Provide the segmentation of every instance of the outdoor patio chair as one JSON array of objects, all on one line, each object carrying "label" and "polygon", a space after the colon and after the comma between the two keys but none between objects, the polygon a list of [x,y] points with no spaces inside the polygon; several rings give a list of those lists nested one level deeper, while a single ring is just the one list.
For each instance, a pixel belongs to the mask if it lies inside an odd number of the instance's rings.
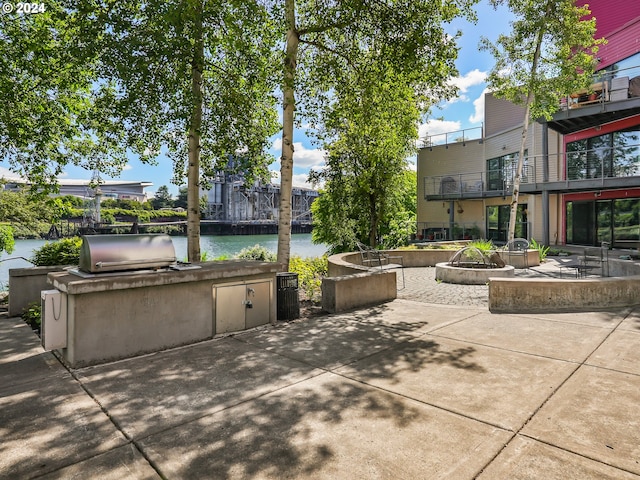
[{"label": "outdoor patio chair", "polygon": [[362,265],[372,268],[380,268],[381,270],[400,269],[402,278],[402,287],[399,289],[405,289],[405,283],[403,257],[401,256],[393,256],[379,250],[370,247],[360,242],[356,242],[361,255],[361,259]]},{"label": "outdoor patio chair", "polygon": [[516,238],[506,243],[504,250],[507,255],[508,260],[507,263],[511,264],[511,257],[522,257],[522,264],[524,268],[528,268],[528,257],[529,241],[523,238]]}]

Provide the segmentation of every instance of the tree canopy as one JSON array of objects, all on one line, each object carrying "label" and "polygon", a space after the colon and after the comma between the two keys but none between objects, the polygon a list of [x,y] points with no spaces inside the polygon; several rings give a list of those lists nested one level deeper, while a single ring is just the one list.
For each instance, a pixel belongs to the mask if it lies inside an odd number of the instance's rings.
[{"label": "tree canopy", "polygon": [[109,91],[96,88],[95,56],[82,47],[87,40],[83,34],[87,19],[65,2],[47,2],[45,12],[29,15],[6,13],[0,15],[0,158],[8,162],[12,169],[28,178],[34,189],[56,189],[56,178],[70,162],[92,170],[99,161],[105,170],[116,175],[126,162],[125,147],[115,125],[101,112],[110,102]]},{"label": "tree canopy", "polygon": [[456,37],[449,37],[444,30],[444,24],[463,14],[473,19],[472,6],[476,0],[468,0],[435,2],[428,0],[371,1],[367,0],[320,0],[306,1],[284,0],[284,15],[287,33],[284,65],[282,154],[281,161],[281,199],[279,217],[278,263],[284,268],[288,265],[290,240],[291,206],[289,202],[293,170],[293,139],[294,113],[321,129],[327,113],[331,111],[333,102],[341,102],[341,85],[358,85],[360,93],[377,87],[388,80],[387,73],[392,72],[395,79],[414,88],[423,101],[417,105],[425,111],[428,107],[428,98],[437,101],[453,93],[446,81],[456,73],[454,62],[457,55]]},{"label": "tree canopy", "polygon": [[[70,161],[88,168],[117,172],[132,154],[148,162],[164,152],[174,161],[174,182],[180,185],[187,179],[188,260],[199,261],[200,188],[218,170],[229,166],[229,161],[250,180],[267,172],[269,138],[278,131],[277,101],[280,94],[283,108],[278,263],[287,269],[290,245],[294,123],[303,119],[319,130],[336,128],[324,123],[327,116],[351,103],[344,85],[355,85],[360,93],[381,92],[392,73],[398,87],[409,86],[414,92],[418,111],[426,111],[430,99],[438,100],[453,93],[446,81],[455,74],[456,38],[445,34],[444,25],[459,16],[473,17],[472,6],[477,0],[375,0],[227,0],[216,2],[197,0],[150,1],[133,3],[114,0],[61,1],[48,4],[44,14],[19,16],[14,14],[0,16],[0,103],[0,154],[38,186],[52,181]],[[354,135],[349,142],[357,146]]]},{"label": "tree canopy", "polygon": [[595,56],[603,40],[595,40],[595,19],[589,17],[590,13],[587,6],[576,6],[574,0],[491,0],[494,5],[507,4],[516,17],[510,35],[500,35],[494,45],[484,38],[481,45],[495,56],[496,62],[488,78],[489,86],[497,96],[526,107],[517,167],[513,185],[509,226],[508,241],[514,240],[520,184],[529,125],[530,121],[543,118],[548,120],[559,109],[560,98],[576,90],[589,87],[596,63]]},{"label": "tree canopy", "polygon": [[[380,242],[382,233],[389,230],[389,222],[397,214],[405,211],[402,207],[403,199],[408,193],[404,187],[405,172],[408,166],[408,157],[415,152],[415,144],[420,116],[420,96],[416,94],[414,86],[402,76],[389,71],[383,71],[378,74],[379,82],[371,85],[360,85],[358,76],[342,84],[336,91],[336,99],[324,119],[326,148],[328,153],[326,168],[311,175],[312,180],[324,180],[326,190],[318,205],[330,206],[332,219],[322,214],[316,206],[315,213],[320,215],[314,227],[322,230],[314,237],[340,249],[354,247],[356,240],[375,246]],[[410,188],[415,191],[415,182]]]}]

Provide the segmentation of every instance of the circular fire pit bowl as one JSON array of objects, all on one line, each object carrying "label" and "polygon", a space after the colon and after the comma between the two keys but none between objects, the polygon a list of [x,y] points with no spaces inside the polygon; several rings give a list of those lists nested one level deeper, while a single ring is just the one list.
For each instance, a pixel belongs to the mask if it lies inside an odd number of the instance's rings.
[{"label": "circular fire pit bowl", "polygon": [[436,264],[436,280],[448,283],[474,285],[485,285],[491,277],[498,277],[502,278],[509,277],[514,277],[514,267],[510,265],[506,265],[500,268],[496,267],[492,268],[486,266],[482,263],[474,264],[463,262],[460,267],[452,265],[448,262]]},{"label": "circular fire pit bowl", "polygon": [[486,284],[491,277],[514,277],[514,267],[509,265],[505,265],[497,253],[490,255],[473,246],[467,246],[456,252],[451,258],[449,262],[436,264],[436,280],[448,283],[459,284],[482,285]]}]

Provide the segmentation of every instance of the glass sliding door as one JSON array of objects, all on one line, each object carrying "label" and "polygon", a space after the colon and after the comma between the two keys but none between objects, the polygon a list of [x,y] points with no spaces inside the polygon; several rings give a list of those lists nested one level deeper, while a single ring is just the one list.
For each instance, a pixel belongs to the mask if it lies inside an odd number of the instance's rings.
[{"label": "glass sliding door", "polygon": [[594,245],[594,201],[588,201],[586,202],[572,202],[572,208],[571,223],[567,225],[567,233],[570,231],[571,243],[579,245]]},{"label": "glass sliding door", "polygon": [[566,244],[593,245],[598,246],[605,242],[616,248],[640,248],[640,198],[626,198],[624,199],[609,199],[593,201],[578,201],[566,203]]},{"label": "glass sliding door", "polygon": [[613,245],[622,248],[638,248],[640,240],[640,199],[620,199],[613,202]]},{"label": "glass sliding door", "polygon": [[[487,239],[491,240],[495,243],[506,243],[508,236],[510,209],[510,205],[495,205],[486,207],[486,216],[487,226],[486,224]],[[528,233],[527,204],[519,204],[516,216],[515,237],[528,239]]]}]

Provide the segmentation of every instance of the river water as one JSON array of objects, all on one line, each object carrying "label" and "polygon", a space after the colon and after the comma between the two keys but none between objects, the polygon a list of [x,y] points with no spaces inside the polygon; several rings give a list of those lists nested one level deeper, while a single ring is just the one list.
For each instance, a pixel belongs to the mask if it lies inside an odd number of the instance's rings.
[{"label": "river water", "polygon": [[[230,236],[201,236],[201,253],[206,252],[209,261],[221,256],[233,257],[244,248],[258,244],[275,253],[277,249],[277,235],[244,235]],[[11,255],[4,252],[0,255],[0,290],[8,289],[9,268],[20,268],[32,266],[30,262],[26,260],[31,258],[36,250],[47,242],[44,240],[16,240],[14,250]],[[296,234],[291,236],[291,254],[303,257],[316,257],[321,256],[327,251],[327,246],[313,244],[311,240],[311,234]],[[171,237],[176,251],[176,256],[179,261],[187,261],[187,237]]]}]

